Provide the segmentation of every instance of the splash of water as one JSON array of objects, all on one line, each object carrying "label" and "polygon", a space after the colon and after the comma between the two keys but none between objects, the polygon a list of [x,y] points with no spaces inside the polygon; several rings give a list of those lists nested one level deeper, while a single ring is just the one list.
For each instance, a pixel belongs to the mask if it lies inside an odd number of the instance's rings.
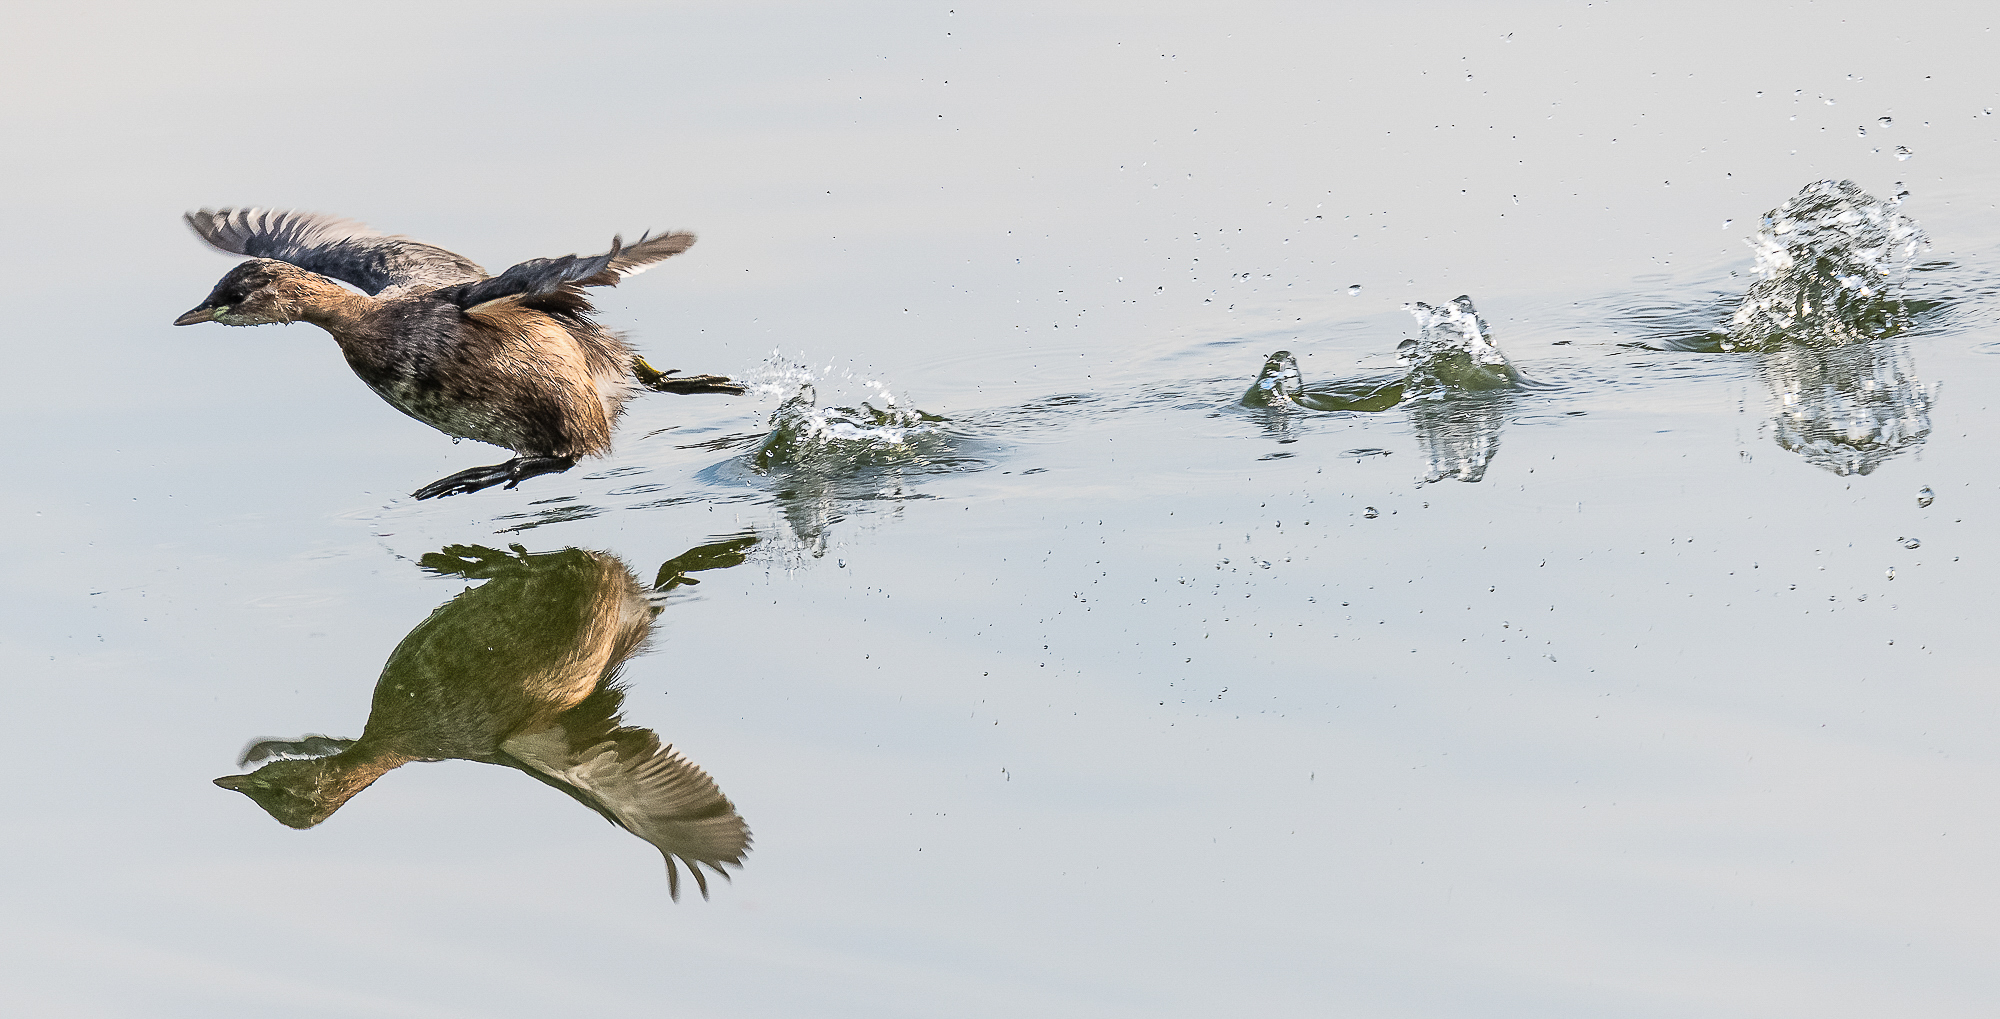
[{"label": "splash of water", "polygon": [[1421,334],[1407,354],[1410,369],[1406,385],[1407,396],[1417,399],[1437,399],[1456,393],[1512,388],[1519,384],[1521,376],[1491,339],[1489,325],[1476,311],[1469,296],[1462,295],[1439,307],[1419,302],[1404,306],[1418,321]]},{"label": "splash of water", "polygon": [[[748,380],[753,392],[781,398],[769,420],[769,430],[751,453],[713,468],[713,477],[768,489],[803,551],[817,557],[826,553],[828,529],[861,504],[897,503],[922,496],[914,487],[923,476],[985,469],[982,443],[949,430],[947,420],[900,401],[884,381],[859,377],[831,366],[816,370],[775,355]],[[833,391],[843,403],[857,395],[867,397],[852,406],[819,405],[821,390]]]},{"label": "splash of water", "polygon": [[1828,346],[1896,333],[1908,324],[1908,314],[1901,299],[1901,285],[1917,255],[1928,247],[1928,240],[1915,221],[1899,213],[1900,197],[1885,202],[1867,194],[1851,181],[1818,180],[1807,185],[1798,194],[1764,216],[1758,232],[1750,238],[1759,277],[1733,315],[1724,350],[1771,350],[1788,343]]},{"label": "splash of water", "polygon": [[1401,401],[1404,394],[1403,375],[1363,377],[1331,382],[1305,383],[1294,354],[1281,350],[1270,355],[1258,377],[1240,400],[1242,406],[1254,408],[1283,408],[1294,407],[1323,412],[1352,411],[1371,412],[1389,409]]},{"label": "splash of water", "polygon": [[[753,393],[779,396],[782,400],[770,418],[770,431],[749,458],[759,472],[806,469],[819,473],[838,473],[856,468],[921,465],[930,454],[942,452],[948,444],[944,418],[900,403],[885,381],[857,377],[829,366],[818,371],[775,355],[747,381]],[[818,383],[829,383],[835,389],[860,388],[867,397],[855,406],[818,406]]]}]

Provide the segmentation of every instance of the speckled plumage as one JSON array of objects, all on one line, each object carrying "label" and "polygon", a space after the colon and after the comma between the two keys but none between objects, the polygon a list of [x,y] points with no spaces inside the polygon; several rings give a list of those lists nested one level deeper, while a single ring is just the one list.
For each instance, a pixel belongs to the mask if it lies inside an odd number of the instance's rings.
[{"label": "speckled plumage", "polygon": [[[743,392],[742,387],[716,375],[666,379],[651,371],[621,338],[595,323],[583,287],[608,286],[694,244],[689,232],[649,236],[628,247],[615,237],[610,251],[596,256],[530,260],[489,278],[477,264],[439,247],[380,233],[352,221],[308,213],[224,209],[186,215],[197,235],[224,251],[255,256],[223,277],[204,302],[177,320],[177,325],[208,321],[240,326],[304,320],[330,331],[356,375],[393,407],[443,432],[515,450],[521,460],[460,473],[419,491],[419,498],[471,490],[528,476],[506,468],[532,461],[528,474],[567,469],[577,458],[608,454],[613,430],[627,400],[645,388],[676,392]],[[363,290],[356,294],[333,281],[340,280]]]}]

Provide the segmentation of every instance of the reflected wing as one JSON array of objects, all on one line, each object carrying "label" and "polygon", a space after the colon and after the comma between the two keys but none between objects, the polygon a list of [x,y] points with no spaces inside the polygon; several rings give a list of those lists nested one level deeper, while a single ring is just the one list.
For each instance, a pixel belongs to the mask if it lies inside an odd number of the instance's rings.
[{"label": "reflected wing", "polygon": [[678,900],[679,884],[676,857],[688,867],[705,899],[709,895],[703,865],[726,878],[723,864],[740,867],[751,840],[747,825],[712,780],[701,769],[662,743],[651,729],[606,726],[606,705],[615,708],[620,698],[617,690],[604,688],[558,720],[557,727],[505,740],[502,747],[508,763],[563,791],[659,849],[665,856],[672,897]]},{"label": "reflected wing", "polygon": [[482,279],[485,274],[477,264],[444,249],[398,236],[385,235],[355,221],[314,213],[252,209],[203,210],[186,214],[186,221],[202,239],[221,250],[235,254],[280,260],[355,285],[370,294],[403,285],[448,286]]}]

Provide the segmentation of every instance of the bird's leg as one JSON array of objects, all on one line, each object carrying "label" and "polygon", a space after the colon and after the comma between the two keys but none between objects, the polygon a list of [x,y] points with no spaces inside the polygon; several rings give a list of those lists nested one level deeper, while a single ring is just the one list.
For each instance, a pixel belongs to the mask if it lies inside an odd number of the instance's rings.
[{"label": "bird's leg", "polygon": [[704,393],[741,394],[747,392],[747,387],[724,376],[714,375],[676,376],[678,369],[658,370],[649,365],[643,357],[634,356],[632,366],[633,375],[643,385],[655,391],[687,395]]},{"label": "bird's leg", "polygon": [[578,463],[575,456],[528,456],[519,457],[502,464],[468,469],[434,482],[413,493],[414,498],[422,500],[463,493],[470,493],[503,483],[509,490],[525,480],[539,475],[567,471]]}]

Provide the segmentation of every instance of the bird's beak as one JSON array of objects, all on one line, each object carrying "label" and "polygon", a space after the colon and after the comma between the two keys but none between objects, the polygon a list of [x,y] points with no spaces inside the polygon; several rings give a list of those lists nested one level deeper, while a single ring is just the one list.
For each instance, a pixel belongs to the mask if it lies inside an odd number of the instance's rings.
[{"label": "bird's beak", "polygon": [[249,775],[228,775],[213,779],[214,784],[222,788],[237,791],[241,791]]},{"label": "bird's beak", "polygon": [[205,305],[182,314],[174,322],[174,326],[185,326],[213,320],[216,311],[214,307]]}]

